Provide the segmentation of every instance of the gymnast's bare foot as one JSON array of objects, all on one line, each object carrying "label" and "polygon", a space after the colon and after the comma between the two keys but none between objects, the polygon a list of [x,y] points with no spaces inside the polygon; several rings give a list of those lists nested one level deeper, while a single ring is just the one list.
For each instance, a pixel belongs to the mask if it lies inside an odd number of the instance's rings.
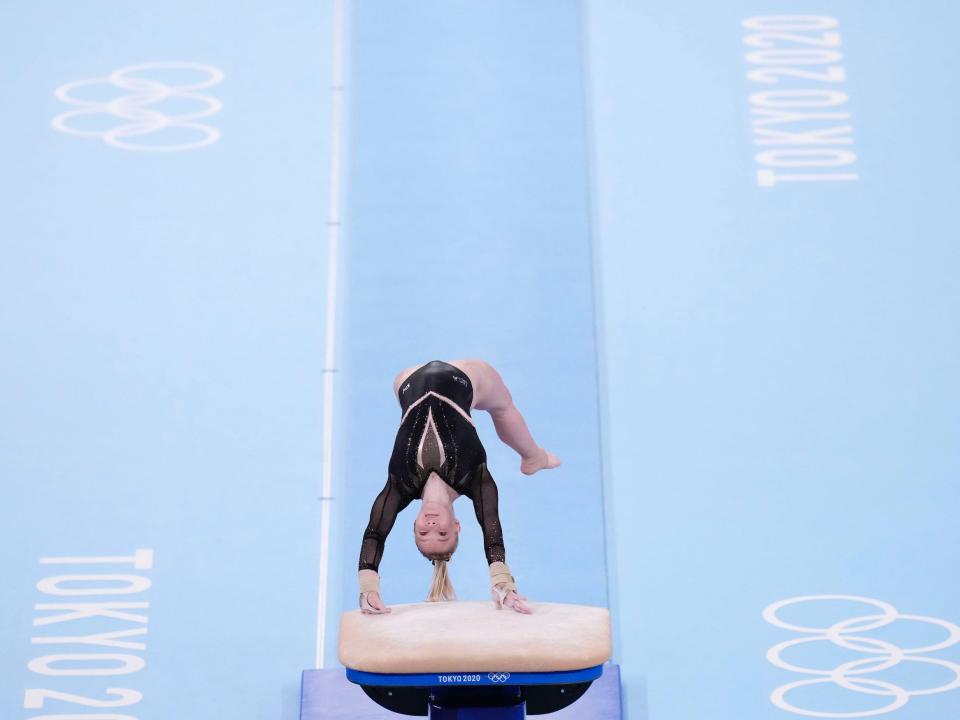
[{"label": "gymnast's bare foot", "polygon": [[392,610],[384,605],[380,597],[379,592],[373,591],[361,593],[360,598],[360,607],[363,614],[379,614],[390,613]]},{"label": "gymnast's bare foot", "polygon": [[531,458],[523,458],[520,468],[522,473],[526,475],[531,475],[542,469],[550,469],[558,467],[561,463],[559,459],[553,454],[543,448],[539,448],[536,454]]}]

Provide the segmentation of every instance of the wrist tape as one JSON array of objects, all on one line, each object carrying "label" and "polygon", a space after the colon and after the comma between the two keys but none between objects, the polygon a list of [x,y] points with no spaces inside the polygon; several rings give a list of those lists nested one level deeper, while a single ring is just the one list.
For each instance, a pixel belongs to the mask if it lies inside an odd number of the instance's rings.
[{"label": "wrist tape", "polygon": [[360,593],[373,592],[380,592],[380,578],[378,574],[370,573],[361,573],[359,577]]},{"label": "wrist tape", "polygon": [[498,585],[505,584],[507,590],[511,590],[516,591],[517,587],[514,578],[511,574],[509,566],[504,562],[498,562],[490,563],[489,568],[491,587]]}]

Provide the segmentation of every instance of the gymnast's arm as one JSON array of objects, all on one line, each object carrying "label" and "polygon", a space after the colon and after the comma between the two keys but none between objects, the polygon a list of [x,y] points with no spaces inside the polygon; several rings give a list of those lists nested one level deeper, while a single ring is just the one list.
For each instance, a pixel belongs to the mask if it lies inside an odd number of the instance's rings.
[{"label": "gymnast's arm", "polygon": [[560,465],[560,460],[553,454],[538,445],[534,440],[521,414],[514,404],[511,394],[497,371],[487,362],[480,360],[462,361],[471,371],[471,375],[477,380],[474,384],[474,407],[490,412],[498,437],[521,456],[521,472],[530,475],[542,469],[554,468]]},{"label": "gymnast's arm", "polygon": [[471,495],[477,519],[482,531],[484,549],[488,564],[496,562],[505,562],[505,549],[498,511],[498,489],[485,464],[476,470],[471,484]]},{"label": "gymnast's arm", "polygon": [[518,596],[515,583],[505,562],[505,550],[498,510],[498,490],[484,463],[475,473],[471,485],[471,494],[477,519],[482,529],[484,549],[489,566],[494,601],[497,607],[506,606],[522,613],[528,614],[532,612],[525,602],[526,598]]},{"label": "gymnast's arm", "polygon": [[389,612],[388,608],[384,607],[380,595],[378,568],[382,557],[386,538],[393,526],[397,515],[414,499],[412,494],[405,494],[396,476],[389,475],[384,487],[374,500],[368,524],[363,534],[359,560],[360,607],[366,612]]}]

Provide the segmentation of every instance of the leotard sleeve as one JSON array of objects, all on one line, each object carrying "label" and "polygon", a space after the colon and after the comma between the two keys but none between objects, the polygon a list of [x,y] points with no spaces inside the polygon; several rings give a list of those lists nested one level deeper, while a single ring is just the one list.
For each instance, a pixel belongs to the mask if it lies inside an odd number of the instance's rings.
[{"label": "leotard sleeve", "polygon": [[370,519],[364,533],[360,552],[359,565],[360,570],[369,569],[377,571],[382,557],[386,538],[393,526],[397,515],[414,499],[414,495],[404,493],[400,483],[394,475],[390,474],[384,487],[374,500],[370,515]]},{"label": "leotard sleeve", "polygon": [[482,531],[485,554],[488,563],[498,562],[505,562],[505,551],[502,530],[498,513],[498,494],[497,487],[484,462],[476,469],[471,485],[471,494],[477,519]]}]

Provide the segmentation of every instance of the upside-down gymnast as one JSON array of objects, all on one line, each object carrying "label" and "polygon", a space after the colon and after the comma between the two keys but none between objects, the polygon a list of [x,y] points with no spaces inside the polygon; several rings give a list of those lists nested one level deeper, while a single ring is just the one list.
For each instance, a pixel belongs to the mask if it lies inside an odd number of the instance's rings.
[{"label": "upside-down gymnast", "polygon": [[394,388],[403,414],[388,467],[387,482],[374,501],[368,525],[364,532],[359,561],[360,607],[364,613],[390,613],[380,595],[378,570],[386,540],[398,513],[416,498],[423,501],[413,526],[414,539],[419,551],[435,565],[428,601],[451,600],[455,597],[446,566],[458,545],[460,524],[453,512],[453,501],[464,494],[471,499],[482,531],[491,584],[491,593],[497,609],[505,606],[524,614],[532,611],[521,595],[506,563],[502,531],[499,520],[497,487],[486,466],[486,454],[469,413],[473,408],[489,411],[499,438],[521,455],[520,471],[527,475],[560,465],[557,457],[535,443],[498,372],[484,360],[434,361],[402,371],[395,379]]}]

